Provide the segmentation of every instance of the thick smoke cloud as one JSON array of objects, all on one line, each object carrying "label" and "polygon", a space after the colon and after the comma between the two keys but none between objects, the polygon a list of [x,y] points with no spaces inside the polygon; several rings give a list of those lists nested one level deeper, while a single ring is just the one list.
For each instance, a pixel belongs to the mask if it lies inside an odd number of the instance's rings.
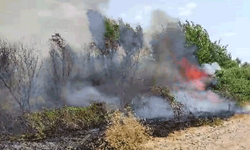
[{"label": "thick smoke cloud", "polygon": [[[104,22],[105,8],[108,8],[108,0],[77,1],[79,0],[69,1],[46,0],[36,1],[27,0],[14,3],[1,2],[1,6],[7,6],[1,10],[3,15],[1,22],[4,23],[0,30],[2,35],[8,38],[19,37],[23,36],[40,39],[47,41],[52,33],[57,29],[61,36],[68,42],[70,47],[74,50],[74,66],[67,82],[60,86],[60,99],[65,101],[68,105],[81,106],[86,106],[95,101],[105,101],[110,109],[122,108],[126,104],[131,104],[137,116],[145,118],[172,117],[174,113],[167,99],[155,96],[151,94],[151,86],[169,86],[177,101],[185,105],[184,110],[198,114],[208,111],[212,113],[228,110],[228,105],[234,105],[234,104],[221,98],[211,91],[201,90],[197,87],[197,83],[203,85],[203,81],[199,78],[196,78],[197,82],[190,78],[190,71],[201,68],[194,55],[195,47],[185,47],[185,36],[178,25],[178,19],[173,18],[160,10],[156,10],[152,12],[151,26],[150,30],[143,32],[142,28],[138,27],[135,32],[126,27],[123,22],[119,22],[120,26],[120,36],[118,49],[117,51],[110,49],[110,55],[104,56],[98,56],[96,49],[102,50],[106,48],[103,34],[105,31]],[[42,76],[36,83],[46,83],[53,88],[53,78],[48,79],[48,71],[44,68]],[[149,53],[145,59],[136,59],[138,55],[146,49],[145,46],[149,46]],[[85,47],[80,50],[82,44],[88,44],[93,40],[97,43],[91,47]],[[46,93],[43,89],[44,97],[50,98],[50,101],[55,99],[55,95]],[[8,22],[7,18],[14,18]],[[183,60],[187,62],[183,67]],[[21,8],[15,9],[18,5]],[[43,53],[48,53],[48,49]],[[54,92],[50,89],[46,91]],[[47,63],[45,67],[50,66]],[[49,105],[53,104],[45,102]],[[153,57],[149,54],[152,53]]]},{"label": "thick smoke cloud", "polygon": [[[48,44],[48,40],[54,32],[59,32],[62,37],[68,42],[73,50],[77,52],[81,50],[81,46],[85,43],[89,43],[92,41],[92,37],[91,33],[89,29],[89,23],[87,15],[87,10],[90,9],[97,10],[105,14],[109,1],[105,0],[94,0],[90,2],[81,0],[41,0],[37,1],[29,0],[20,0],[10,1],[4,0],[0,2],[0,37],[6,39],[11,42],[18,41],[23,37],[22,42],[30,47],[36,47],[40,51],[39,56],[45,56],[40,58],[45,59],[45,65],[41,70],[40,75],[34,83],[35,88],[30,101],[33,107],[36,108],[43,104],[43,106],[53,106],[51,102],[46,101],[44,97],[50,97],[48,96],[44,96],[44,93],[47,89],[43,87],[46,82],[48,74],[47,68],[49,65],[47,60],[49,55],[50,48]],[[6,101],[9,101],[7,106],[13,106],[13,110],[19,107],[13,104],[17,103],[11,101],[12,97],[11,95],[8,95],[5,89],[0,92],[5,93]]]},{"label": "thick smoke cloud", "polygon": [[[17,40],[22,37],[26,37],[27,41],[32,40],[38,40],[42,42],[42,45],[46,45],[48,40],[55,31],[59,32],[72,46],[78,48],[84,43],[88,43],[92,41],[92,36],[89,30],[89,23],[87,15],[87,10],[91,9],[100,11],[105,14],[105,9],[110,1],[108,0],[47,0],[18,0],[12,1],[4,0],[0,2],[0,21],[1,25],[0,30],[0,35],[11,40],[14,38]],[[48,53],[48,47],[47,49],[43,49],[44,53]]]},{"label": "thick smoke cloud", "polygon": [[[81,83],[85,83],[94,88],[83,88],[81,92],[74,94],[72,94],[68,100],[71,104],[78,105],[87,105],[89,100],[101,100],[118,107],[122,107],[126,103],[132,104],[134,110],[137,116],[145,118],[152,118],[165,117],[169,118],[173,117],[173,110],[167,100],[162,98],[150,95],[150,89],[149,85],[153,84],[163,86],[167,86],[173,89],[179,89],[176,91],[172,91],[177,101],[185,105],[183,111],[191,112],[199,116],[203,112],[217,113],[221,111],[227,111],[231,105],[234,105],[234,103],[224,100],[214,93],[210,91],[200,91],[188,80],[186,76],[180,73],[181,61],[185,59],[188,63],[197,68],[202,68],[198,63],[194,53],[197,47],[185,47],[185,36],[184,34],[178,25],[178,19],[174,19],[163,13],[162,11],[157,10],[152,13],[152,29],[143,35],[142,29],[138,28],[138,32],[136,33],[130,30],[120,21],[120,47],[118,47],[124,51],[119,64],[115,61],[118,53],[114,53],[112,57],[104,57],[94,58],[90,61],[85,61],[84,64],[89,67],[88,71],[84,70],[87,74],[81,76]],[[149,43],[154,56],[154,60],[150,59],[143,59],[138,62],[134,66],[131,58],[145,46],[145,38],[151,39]],[[103,18],[102,15],[95,11],[89,11],[88,14],[90,22],[91,34],[98,38],[98,33],[103,33],[105,29],[95,26],[95,22],[102,22]],[[97,41],[97,47],[101,47],[103,42],[100,36]],[[162,28],[156,28],[160,23],[164,23],[166,26]],[[205,69],[211,71],[211,67],[214,67],[214,64],[208,68],[209,65],[205,65]],[[94,16],[97,15],[96,20],[91,22],[91,16]],[[89,95],[86,93],[92,93],[92,99]],[[92,83],[98,81],[98,85]],[[107,101],[107,95],[111,96]],[[193,91],[189,91],[188,89],[193,89]],[[75,98],[76,94],[79,99]],[[152,81],[154,78],[154,84]]]}]

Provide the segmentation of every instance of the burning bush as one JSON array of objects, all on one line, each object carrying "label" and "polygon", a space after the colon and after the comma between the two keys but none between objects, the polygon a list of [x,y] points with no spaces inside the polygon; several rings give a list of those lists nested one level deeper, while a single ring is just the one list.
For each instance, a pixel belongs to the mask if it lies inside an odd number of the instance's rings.
[{"label": "burning bush", "polygon": [[[209,76],[205,71],[201,70],[201,64],[216,62],[224,69],[228,69],[217,74],[220,83],[217,89],[240,100],[250,100],[249,84],[249,70],[237,70],[240,68],[228,68],[238,66],[237,62],[231,59],[231,55],[226,53],[226,47],[211,42],[207,33],[201,26],[187,23],[182,25],[183,29],[179,27],[177,22],[172,23],[168,23],[166,29],[159,33],[152,34],[150,43],[146,43],[145,44],[143,30],[139,25],[134,29],[121,21],[118,23],[112,20],[106,18],[96,12],[89,11],[88,14],[91,32],[94,42],[82,53],[74,52],[66,42],[57,34],[52,37],[52,41],[56,42],[56,45],[52,44],[49,55],[50,61],[44,61],[49,64],[44,66],[44,77],[38,76],[47,81],[47,85],[41,85],[41,91],[37,90],[36,95],[44,95],[45,99],[57,99],[63,101],[67,104],[78,106],[86,106],[93,101],[104,101],[108,103],[116,105],[115,107],[123,108],[127,103],[132,104],[134,98],[134,109],[138,110],[136,115],[147,119],[151,118],[158,119],[159,117],[177,119],[175,123],[169,122],[176,128],[181,129],[183,121],[186,121],[188,128],[190,120],[186,114],[191,113],[194,117],[193,122],[197,122],[196,117],[204,116],[207,117],[227,112],[230,103],[216,94],[206,89],[206,82],[210,82]],[[33,132],[24,134],[24,137],[29,139],[41,139],[54,136],[60,137],[63,133],[69,134],[82,129],[88,130],[94,127],[99,129],[110,120],[110,116],[101,103],[96,103],[88,107],[66,107],[38,112],[25,114],[24,121]],[[142,149],[142,144],[149,139],[148,129],[140,124],[131,112],[126,117],[125,115],[118,111],[113,114],[112,123],[106,131],[106,138],[112,148],[121,149]],[[27,82],[29,89],[20,91],[17,85],[14,89],[20,98],[18,99],[29,101],[30,96],[31,82]],[[5,44],[2,49],[2,64],[8,63],[6,59],[8,55],[5,50]],[[144,48],[148,56],[143,59],[138,59],[142,54]],[[164,121],[162,124],[169,132],[171,130]],[[24,61],[27,67],[35,61],[27,62],[25,58]],[[92,55],[92,50],[100,52],[98,55]],[[205,122],[200,122],[197,124],[211,124],[206,119]],[[144,46],[147,44],[151,46],[148,51]],[[32,82],[35,73],[29,76]],[[122,54],[117,54],[119,49],[123,51]],[[2,81],[8,75],[0,77]],[[119,62],[113,59],[120,57]],[[29,68],[34,71],[32,64]],[[13,84],[5,85],[7,88]],[[184,46],[186,42],[189,47]],[[24,79],[21,75],[19,79]],[[22,94],[26,92],[26,97]],[[232,112],[236,112],[235,108]],[[12,92],[11,87],[9,91]],[[217,102],[221,104],[216,105]],[[220,121],[217,120],[218,125]],[[141,104],[145,105],[140,107]]]},{"label": "burning bush", "polygon": [[231,54],[227,52],[227,46],[222,46],[219,41],[212,42],[209,38],[209,35],[205,29],[203,29],[201,25],[195,24],[192,22],[186,21],[186,23],[179,23],[183,28],[186,37],[186,41],[188,46],[193,46],[193,45],[197,46],[197,50],[195,51],[199,64],[201,64],[217,62],[222,69],[216,76],[218,80],[218,85],[213,87],[213,89],[222,95],[228,98],[232,98],[236,100],[241,103],[243,102],[249,101],[249,97],[250,93],[249,89],[250,73],[248,67],[244,67],[240,68],[239,65],[242,62],[238,58],[234,60],[232,59]]}]

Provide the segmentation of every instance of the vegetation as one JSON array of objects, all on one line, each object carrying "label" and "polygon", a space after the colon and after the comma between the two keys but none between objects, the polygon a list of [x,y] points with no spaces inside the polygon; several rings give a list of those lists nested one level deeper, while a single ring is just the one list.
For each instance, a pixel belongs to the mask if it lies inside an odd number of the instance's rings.
[{"label": "vegetation", "polygon": [[129,111],[127,116],[123,116],[125,115],[118,111],[113,114],[112,121],[112,123],[106,132],[106,138],[112,148],[118,149],[121,150],[129,150],[127,149],[136,150],[143,149],[143,144],[145,144],[150,138],[149,134],[150,130],[146,127],[141,124],[138,119],[134,117],[134,115],[130,112]]},{"label": "vegetation", "polygon": [[[19,141],[24,143],[31,142],[35,143],[36,142],[53,141],[55,138],[58,142],[56,147],[77,148],[100,149],[119,149],[123,150],[132,149],[145,149],[144,144],[151,140],[153,135],[157,137],[167,136],[175,131],[181,130],[190,127],[207,126],[221,126],[224,119],[216,117],[204,118],[198,118],[190,116],[189,123],[185,122],[181,122],[177,120],[159,121],[150,122],[138,119],[135,116],[129,107],[125,107],[125,112],[118,111],[106,111],[105,107],[105,103],[94,103],[87,107],[64,107],[56,109],[47,109],[32,113],[27,113],[19,118],[25,126],[26,130],[24,130],[22,134],[13,135],[6,137],[2,137],[0,140],[6,139],[13,142]],[[63,142],[66,137],[74,139],[74,142]],[[95,133],[97,128],[99,131]]]},{"label": "vegetation", "polygon": [[240,104],[250,101],[250,96],[249,98],[250,92],[250,69],[248,63],[243,63],[241,68],[240,62],[241,63],[240,59],[233,60],[230,53],[227,52],[227,46],[221,45],[219,41],[212,42],[209,38],[209,36],[206,30],[201,27],[203,26],[186,21],[186,23],[180,23],[184,30],[186,37],[187,46],[191,46],[195,45],[197,48],[196,55],[200,64],[217,62],[224,69],[217,73],[218,86],[214,88],[215,91],[222,94],[224,96],[235,99]]},{"label": "vegetation", "polygon": [[250,68],[244,67],[231,67],[233,68],[228,68],[230,69],[223,70],[217,73],[217,77],[219,78],[219,83],[217,87],[214,89],[216,90],[224,95],[224,96],[229,97],[233,97],[234,99],[235,100],[241,104],[248,102],[249,102],[250,98]]},{"label": "vegetation", "polygon": [[236,60],[232,60],[231,55],[231,54],[227,52],[227,46],[222,46],[219,41],[212,42],[209,37],[209,35],[207,32],[201,25],[195,24],[192,22],[186,21],[186,23],[180,23],[181,28],[182,27],[186,37],[187,46],[191,46],[195,45],[197,48],[196,54],[198,61],[200,64],[218,62],[218,63],[222,68],[226,69],[237,66],[239,65]]},{"label": "vegetation", "polygon": [[118,41],[119,39],[119,25],[116,23],[117,22],[108,18],[106,18],[105,22],[105,26],[106,32],[104,36],[108,39],[115,41]]},{"label": "vegetation", "polygon": [[[143,149],[143,144],[150,140],[151,134],[154,136],[164,136],[176,130],[180,130],[186,127],[194,126],[209,125],[213,126],[222,124],[223,118],[214,117],[208,118],[196,118],[190,114],[190,123],[185,123],[175,120],[160,123],[156,121],[150,123],[137,119],[131,110],[126,110],[127,114],[122,111],[107,111],[104,103],[94,103],[87,107],[74,107],[66,106],[55,109],[46,109],[36,112],[29,112],[30,109],[29,102],[32,91],[31,90],[35,84],[33,82],[40,69],[42,68],[38,62],[38,58],[30,55],[30,51],[21,45],[22,54],[18,53],[17,48],[13,46],[8,47],[6,41],[1,41],[0,80],[4,83],[0,86],[8,88],[7,89],[21,108],[22,108],[21,123],[24,127],[23,133],[18,135],[12,135],[8,132],[8,140],[17,141],[39,141],[48,139],[59,138],[66,136],[77,137],[81,139],[80,143],[76,143],[75,148],[93,149],[107,147],[111,149]],[[227,46],[222,46],[218,41],[212,42],[209,38],[208,32],[199,25],[187,21],[186,23],[180,23],[186,36],[187,46],[197,46],[196,55],[200,64],[216,62],[224,69],[216,73],[219,83],[213,90],[227,97],[232,97],[241,104],[250,100],[250,69],[249,64],[245,63],[240,66],[240,59],[233,60],[227,50]],[[68,79],[74,63],[70,54],[65,53],[65,47],[61,46],[51,50],[50,55],[50,71],[52,77],[50,81],[54,86],[46,88],[51,92],[55,90],[56,99],[63,101],[61,94],[64,92],[62,88]],[[116,21],[106,18],[105,25],[106,31],[105,36],[106,44],[106,48],[116,49],[120,38],[120,25]],[[154,85],[151,89],[151,94],[156,95],[168,100],[174,111],[182,107],[175,99],[168,87],[162,87]],[[127,24],[124,25],[135,33],[141,28],[133,29]],[[98,128],[98,135],[87,132]],[[177,118],[180,112],[174,112]],[[29,111],[24,111],[24,107]],[[89,144],[94,142],[94,145]],[[18,76],[19,81],[16,80]],[[7,129],[3,129],[7,132]],[[19,67],[22,69],[17,69]]]},{"label": "vegetation", "polygon": [[119,40],[119,25],[116,23],[117,22],[111,19],[107,18],[105,20],[105,27],[106,31],[104,35],[105,39],[106,50],[107,49],[115,49],[117,48],[117,44]]},{"label": "vegetation", "polygon": [[[198,61],[200,64],[217,62],[223,69],[222,71],[217,73],[218,85],[213,90],[219,93],[228,98],[232,98],[236,100],[240,104],[245,102],[250,101],[249,97],[250,81],[250,71],[249,64],[245,63],[241,64],[241,62],[238,58],[234,60],[232,59],[231,54],[227,52],[227,45],[225,46],[220,44],[220,41],[216,41],[212,42],[209,37],[209,35],[205,29],[201,25],[191,22],[187,21],[184,23],[179,23],[185,33],[186,37],[187,46],[197,46],[196,54]],[[106,36],[113,40],[119,39],[118,33],[119,25],[113,21],[107,21],[106,26],[107,31]]]},{"label": "vegetation", "polygon": [[88,107],[64,107],[56,109],[46,109],[42,111],[31,113],[27,113],[21,117],[25,118],[24,119],[24,122],[26,122],[28,128],[34,132],[31,132],[25,133],[21,136],[23,140],[36,141],[55,136],[57,134],[63,134],[68,133],[72,131],[83,130],[88,130],[92,128],[99,127],[105,125],[109,119],[108,114],[103,103],[94,103]]}]

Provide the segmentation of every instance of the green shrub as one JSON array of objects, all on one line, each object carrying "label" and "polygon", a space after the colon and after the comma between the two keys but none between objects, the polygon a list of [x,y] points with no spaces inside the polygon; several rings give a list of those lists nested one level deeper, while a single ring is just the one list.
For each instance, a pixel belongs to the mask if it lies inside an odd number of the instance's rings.
[{"label": "green shrub", "polygon": [[236,60],[232,60],[231,55],[231,54],[227,52],[227,46],[220,45],[220,41],[218,41],[212,42],[209,37],[209,35],[205,29],[200,25],[199,24],[195,24],[192,22],[186,21],[186,23],[180,23],[181,28],[182,27],[186,37],[187,46],[191,46],[195,45],[197,48],[196,55],[200,64],[218,62],[218,63],[221,67],[226,69],[229,68],[238,66],[239,64]]},{"label": "green shrub", "polygon": [[116,21],[106,18],[105,23],[105,28],[106,30],[105,35],[104,33],[105,38],[115,41],[119,39],[119,26],[116,22]]},{"label": "green shrub", "polygon": [[111,48],[116,49],[116,43],[119,41],[120,37],[120,23],[124,24],[127,28],[128,29],[134,31],[135,33],[138,32],[139,27],[138,25],[135,29],[130,26],[130,24],[126,23],[125,24],[121,18],[118,22],[112,19],[106,18],[105,19],[105,27],[106,31],[104,35],[106,44],[106,48],[108,49]]},{"label": "green shrub", "polygon": [[47,137],[53,136],[59,133],[63,132],[74,131],[92,128],[93,127],[98,127],[107,123],[108,119],[108,114],[105,108],[103,103],[94,103],[88,107],[64,107],[56,109],[46,109],[42,111],[32,113],[28,113],[24,115],[24,117],[31,130],[36,131],[33,133],[29,133],[22,135],[26,139],[31,139],[31,138],[35,140],[43,139]]},{"label": "green shrub", "polygon": [[225,96],[228,96],[233,98],[240,103],[244,103],[245,102],[250,101],[250,68],[246,67],[234,67],[232,68],[220,71],[217,74],[218,79],[219,83],[215,90],[219,91],[220,92]]},{"label": "green shrub", "polygon": [[186,21],[186,23],[180,23],[186,36],[186,41],[187,46],[191,46],[195,45],[197,48],[196,55],[200,64],[217,62],[224,69],[217,73],[216,76],[219,82],[218,86],[214,88],[215,91],[221,93],[223,96],[232,98],[236,100],[239,104],[250,100],[250,69],[247,64],[248,63],[243,64],[243,67],[238,67],[241,62],[239,59],[233,60],[230,53],[227,52],[227,46],[220,45],[220,41],[213,42],[209,39],[209,35],[205,29],[201,25],[195,24],[191,22]]}]

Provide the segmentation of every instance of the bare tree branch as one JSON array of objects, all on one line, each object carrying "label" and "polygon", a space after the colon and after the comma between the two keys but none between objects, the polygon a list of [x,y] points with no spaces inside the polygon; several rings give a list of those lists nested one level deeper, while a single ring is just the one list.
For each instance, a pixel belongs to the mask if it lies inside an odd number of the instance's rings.
[{"label": "bare tree branch", "polygon": [[0,53],[2,54],[0,58],[1,62],[0,75],[0,79],[4,85],[8,90],[20,107],[22,112],[29,111],[30,111],[30,106],[29,102],[31,94],[33,83],[40,70],[40,68],[38,68],[39,55],[38,54],[38,49],[37,49],[33,47],[27,47],[27,45],[24,45],[20,40],[18,43],[10,44],[9,42],[2,40],[0,44]]}]

